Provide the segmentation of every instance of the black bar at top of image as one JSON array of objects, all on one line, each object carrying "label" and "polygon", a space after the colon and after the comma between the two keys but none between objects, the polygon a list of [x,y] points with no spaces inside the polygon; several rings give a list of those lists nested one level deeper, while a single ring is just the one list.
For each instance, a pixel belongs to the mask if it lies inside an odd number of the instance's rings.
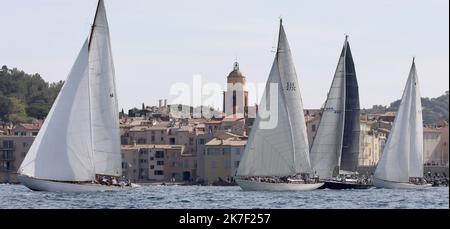
[{"label": "black bar at top of image", "polygon": [[[65,225],[76,226],[110,226],[124,228],[129,228],[133,226],[170,226],[200,228],[225,228],[238,226],[253,227],[294,225],[303,226],[342,226],[346,225],[355,226],[378,226],[383,225],[396,226],[405,225],[424,226],[428,227],[437,225],[441,226],[448,225],[449,211],[428,209],[420,210],[258,210],[254,209],[250,210],[163,210],[158,210],[0,210],[0,222],[4,225],[36,226],[47,225],[56,227]],[[212,218],[211,222],[189,222],[189,218],[202,220],[205,216]],[[267,222],[258,223],[258,218],[266,220],[266,214],[271,214]]]}]

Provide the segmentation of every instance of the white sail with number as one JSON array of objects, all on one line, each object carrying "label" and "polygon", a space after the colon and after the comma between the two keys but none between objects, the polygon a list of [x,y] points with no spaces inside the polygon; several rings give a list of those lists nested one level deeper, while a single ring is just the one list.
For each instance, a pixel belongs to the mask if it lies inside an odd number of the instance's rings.
[{"label": "white sail with number", "polygon": [[[267,83],[261,102],[260,107],[271,111],[270,116],[265,118],[258,115],[255,122],[249,137],[249,140],[242,157],[237,172],[237,176],[287,176],[311,172],[309,157],[309,150],[303,108],[297,76],[292,59],[291,52],[282,23],[280,27],[279,42],[277,52]],[[264,123],[269,123],[276,119],[274,126],[268,126]],[[273,89],[277,89],[278,95],[273,95],[274,91]]]}]

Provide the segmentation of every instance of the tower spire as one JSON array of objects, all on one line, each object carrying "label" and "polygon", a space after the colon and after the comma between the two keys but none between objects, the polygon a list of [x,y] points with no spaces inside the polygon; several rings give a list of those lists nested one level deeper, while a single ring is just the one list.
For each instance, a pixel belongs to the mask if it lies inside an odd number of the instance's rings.
[{"label": "tower spire", "polygon": [[234,63],[234,68],[233,66],[234,71],[239,71],[239,64],[237,60],[237,56],[236,59]]}]

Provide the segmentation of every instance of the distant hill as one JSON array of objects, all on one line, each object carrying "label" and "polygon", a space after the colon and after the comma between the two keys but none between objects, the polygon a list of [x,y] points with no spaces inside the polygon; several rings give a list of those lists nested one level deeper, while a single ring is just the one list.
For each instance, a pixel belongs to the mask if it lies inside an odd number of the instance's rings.
[{"label": "distant hill", "polygon": [[[444,94],[436,98],[422,98],[423,115],[424,123],[427,124],[432,124],[439,120],[446,120],[448,123],[449,117],[449,91],[446,91]],[[371,108],[366,110],[367,112],[372,113],[376,113],[392,111],[397,111],[399,107],[401,100],[396,101],[391,103],[389,107],[381,105],[376,105]]]},{"label": "distant hill", "polygon": [[62,81],[55,83],[49,83],[43,80],[39,74],[29,74],[15,68],[9,70],[7,66],[3,66],[0,70],[0,121],[8,122],[9,121],[16,123],[28,122],[34,119],[42,119],[46,117],[63,84]]}]

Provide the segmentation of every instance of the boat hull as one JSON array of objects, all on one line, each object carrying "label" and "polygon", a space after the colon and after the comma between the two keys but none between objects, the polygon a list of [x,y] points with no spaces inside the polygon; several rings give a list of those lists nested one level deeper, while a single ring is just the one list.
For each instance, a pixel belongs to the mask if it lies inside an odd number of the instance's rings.
[{"label": "boat hull", "polygon": [[374,178],[373,181],[373,185],[378,188],[398,189],[422,189],[427,188],[432,186],[431,184],[419,185],[417,185],[409,183],[394,182],[383,180],[378,179]]},{"label": "boat hull", "polygon": [[269,183],[261,182],[246,180],[236,179],[237,184],[245,191],[308,191],[317,189],[323,185],[324,183],[305,184],[283,183]]},{"label": "boat hull", "polygon": [[332,189],[336,190],[349,189],[368,189],[374,186],[370,184],[361,184],[344,182],[336,181],[325,181],[323,186],[320,187],[320,189]]},{"label": "boat hull", "polygon": [[139,186],[134,184],[130,187],[109,186],[96,184],[78,184],[52,181],[42,180],[26,176],[20,175],[19,174],[18,179],[24,186],[34,191],[58,192],[90,192],[113,191],[123,191],[130,190],[137,187]]}]

